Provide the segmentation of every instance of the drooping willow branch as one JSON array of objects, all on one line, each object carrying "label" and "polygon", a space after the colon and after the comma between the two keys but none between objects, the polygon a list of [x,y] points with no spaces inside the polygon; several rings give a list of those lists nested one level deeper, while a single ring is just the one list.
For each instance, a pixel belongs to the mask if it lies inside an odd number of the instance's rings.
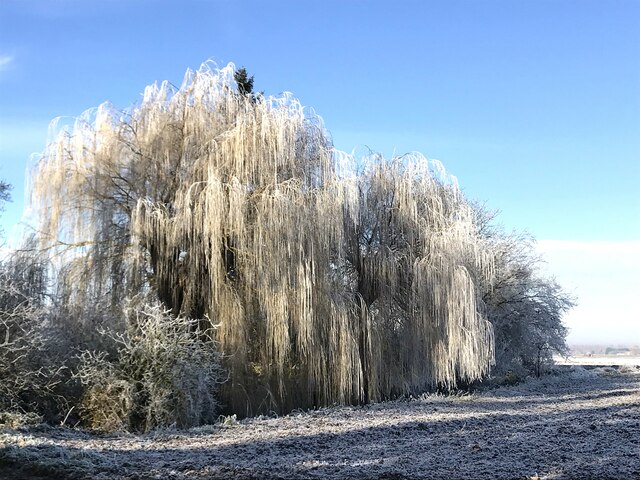
[{"label": "drooping willow branch", "polygon": [[434,386],[479,378],[487,372],[493,353],[492,329],[481,314],[482,306],[470,270],[490,283],[493,268],[467,202],[440,165],[415,154],[387,161],[378,157],[359,160],[362,174],[337,162],[349,157],[334,150],[319,117],[306,112],[293,96],[270,97],[242,95],[233,81],[234,66],[219,69],[204,67],[188,74],[179,90],[165,83],[148,87],[140,104],[123,114],[105,104],[53,140],[35,170],[33,196],[47,244],[83,244],[62,281],[81,303],[108,291],[115,310],[123,297],[149,291],[175,313],[216,323],[215,338],[224,353],[231,378],[224,393],[228,407],[240,413],[381,399]]}]

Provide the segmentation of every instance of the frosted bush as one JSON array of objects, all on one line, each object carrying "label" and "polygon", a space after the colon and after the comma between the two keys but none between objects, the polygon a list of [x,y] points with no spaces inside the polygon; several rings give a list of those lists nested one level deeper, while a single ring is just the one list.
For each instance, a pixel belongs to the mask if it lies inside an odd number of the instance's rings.
[{"label": "frosted bush", "polygon": [[0,264],[0,410],[6,414],[34,412],[50,420],[59,416],[68,406],[62,391],[69,372],[55,348],[57,337],[50,324],[48,312],[44,305],[44,266],[38,262],[37,257],[21,253],[12,255],[4,262]]},{"label": "frosted bush", "polygon": [[121,430],[135,430],[148,431],[154,428],[172,426],[186,428],[216,421],[217,404],[215,397],[219,385],[223,378],[220,366],[220,356],[208,330],[202,329],[199,321],[175,316],[158,304],[137,304],[133,302],[125,310],[127,318],[127,330],[123,333],[105,332],[118,346],[116,353],[85,351],[81,356],[81,362],[77,376],[86,388],[81,404],[81,414],[88,425],[95,429],[108,431]]}]

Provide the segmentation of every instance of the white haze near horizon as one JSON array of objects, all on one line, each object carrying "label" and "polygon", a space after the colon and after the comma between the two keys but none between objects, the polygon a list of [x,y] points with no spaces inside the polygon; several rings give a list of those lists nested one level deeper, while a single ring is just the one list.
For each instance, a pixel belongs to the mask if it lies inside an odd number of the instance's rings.
[{"label": "white haze near horizon", "polygon": [[610,345],[640,345],[640,283],[637,279],[637,273],[640,269],[640,241],[592,241],[538,240],[537,249],[546,262],[543,268],[544,273],[555,277],[565,290],[576,297],[577,305],[564,316],[564,323],[570,329],[567,342],[571,345],[587,344]]}]

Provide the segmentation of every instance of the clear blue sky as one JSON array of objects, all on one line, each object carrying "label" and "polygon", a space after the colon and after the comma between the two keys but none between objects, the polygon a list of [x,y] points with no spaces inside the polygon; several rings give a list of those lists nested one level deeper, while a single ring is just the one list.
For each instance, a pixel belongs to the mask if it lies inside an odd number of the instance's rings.
[{"label": "clear blue sky", "polygon": [[[231,61],[255,74],[255,87],[270,95],[289,90],[323,117],[337,148],[349,151],[362,145],[387,154],[417,151],[442,161],[449,172],[456,175],[468,196],[502,212],[499,219],[506,229],[527,230],[539,239],[587,242],[625,242],[640,240],[640,0],[584,0],[300,1],[2,0],[0,4],[0,177],[14,184],[14,201],[0,219],[6,232],[19,220],[23,202],[24,171],[30,154],[44,149],[48,122],[57,115],[74,116],[107,100],[123,108],[138,100],[146,84],[165,79],[179,85],[187,67],[196,68],[210,57],[222,66]],[[640,325],[637,303],[628,308]]]}]

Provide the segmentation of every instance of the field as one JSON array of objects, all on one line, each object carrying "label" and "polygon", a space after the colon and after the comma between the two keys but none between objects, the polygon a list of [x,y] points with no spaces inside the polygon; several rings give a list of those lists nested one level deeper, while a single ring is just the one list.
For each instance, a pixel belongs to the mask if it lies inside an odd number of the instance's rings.
[{"label": "field", "polygon": [[603,479],[640,478],[640,370],[636,367],[597,367],[565,366],[542,378],[469,395],[447,396],[436,395],[359,407],[335,407],[274,418],[261,417],[239,421],[229,418],[219,424],[183,432],[170,430],[144,435],[99,435],[75,430],[40,426],[21,429],[6,429],[0,432],[0,478],[12,479],[77,478],[114,479],[288,479],[296,478],[321,479]]},{"label": "field", "polygon": [[585,355],[577,355],[566,358],[566,359],[559,357],[555,359],[556,363],[560,365],[572,365],[595,366],[609,366],[613,365],[620,366],[640,366],[640,357],[623,355],[593,355],[589,356]]}]

